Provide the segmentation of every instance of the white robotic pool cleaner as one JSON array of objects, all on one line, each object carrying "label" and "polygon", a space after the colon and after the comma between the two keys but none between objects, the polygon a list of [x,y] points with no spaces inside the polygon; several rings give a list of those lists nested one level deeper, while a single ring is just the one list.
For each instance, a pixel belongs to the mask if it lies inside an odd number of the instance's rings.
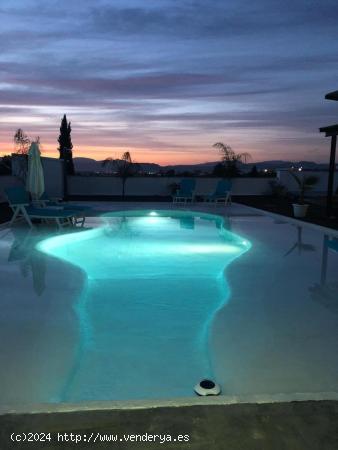
[{"label": "white robotic pool cleaner", "polygon": [[216,383],[211,380],[205,379],[204,379],[195,385],[194,390],[197,395],[202,396],[212,396],[219,395],[221,392],[221,387]]}]

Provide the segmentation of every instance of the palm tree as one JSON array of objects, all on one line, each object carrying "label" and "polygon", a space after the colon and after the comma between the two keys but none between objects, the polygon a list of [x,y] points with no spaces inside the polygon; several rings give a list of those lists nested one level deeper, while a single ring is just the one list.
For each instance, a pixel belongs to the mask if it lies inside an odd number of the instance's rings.
[{"label": "palm tree", "polygon": [[128,178],[135,175],[138,172],[139,168],[138,164],[133,162],[131,156],[129,152],[125,152],[120,159],[114,159],[110,157],[105,159],[102,163],[102,167],[110,167],[112,172],[116,172],[119,177],[121,177],[122,183],[122,196],[125,197],[125,185]]},{"label": "palm tree", "polygon": [[14,143],[16,147],[16,153],[18,154],[27,155],[30,147],[31,141],[29,138],[21,128],[20,128],[16,130],[14,137]]},{"label": "palm tree", "polygon": [[289,172],[292,177],[293,177],[297,184],[299,189],[299,194],[298,203],[302,205],[304,204],[304,197],[306,192],[312,189],[312,188],[318,181],[318,177],[313,175],[305,176],[304,175],[300,176],[296,175],[293,171],[290,170]]},{"label": "palm tree", "polygon": [[238,167],[239,162],[245,162],[252,157],[250,154],[246,152],[241,153],[237,153],[228,145],[221,142],[218,142],[213,145],[213,147],[218,149],[221,153],[222,157],[222,161],[221,166],[223,167],[219,167],[218,170],[222,169],[223,175],[230,178],[239,175],[240,171]]}]

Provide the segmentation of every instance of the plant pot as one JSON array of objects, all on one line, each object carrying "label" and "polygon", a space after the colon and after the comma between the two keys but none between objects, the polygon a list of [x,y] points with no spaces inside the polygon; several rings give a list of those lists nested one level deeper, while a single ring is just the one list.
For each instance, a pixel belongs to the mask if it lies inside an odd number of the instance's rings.
[{"label": "plant pot", "polygon": [[305,204],[293,204],[293,209],[294,217],[300,217],[298,218],[304,217],[306,216],[309,205]]}]

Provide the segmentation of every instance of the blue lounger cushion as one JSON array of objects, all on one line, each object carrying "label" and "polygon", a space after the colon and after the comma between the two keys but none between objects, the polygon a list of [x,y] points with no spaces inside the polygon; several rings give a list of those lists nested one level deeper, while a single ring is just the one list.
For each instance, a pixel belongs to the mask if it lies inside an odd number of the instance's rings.
[{"label": "blue lounger cushion", "polygon": [[25,208],[27,213],[30,217],[42,218],[46,217],[53,218],[67,218],[76,216],[78,213],[78,211],[60,209],[58,208],[52,209],[54,208],[38,208],[30,206],[29,206]]}]

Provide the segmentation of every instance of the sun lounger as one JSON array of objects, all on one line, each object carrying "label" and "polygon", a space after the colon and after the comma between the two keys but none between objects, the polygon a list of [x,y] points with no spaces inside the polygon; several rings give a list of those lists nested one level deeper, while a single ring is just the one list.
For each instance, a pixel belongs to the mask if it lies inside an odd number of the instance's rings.
[{"label": "sun lounger", "polygon": [[25,191],[23,187],[13,187],[5,189],[5,193],[7,197],[10,206],[13,212],[13,216],[10,222],[11,226],[15,220],[23,218],[26,220],[30,227],[34,227],[31,219],[41,219],[45,221],[51,220],[55,221],[57,225],[60,229],[66,226],[70,226],[79,224],[83,226],[85,220],[80,211],[66,210],[61,207],[36,207],[31,204],[28,192]]}]

